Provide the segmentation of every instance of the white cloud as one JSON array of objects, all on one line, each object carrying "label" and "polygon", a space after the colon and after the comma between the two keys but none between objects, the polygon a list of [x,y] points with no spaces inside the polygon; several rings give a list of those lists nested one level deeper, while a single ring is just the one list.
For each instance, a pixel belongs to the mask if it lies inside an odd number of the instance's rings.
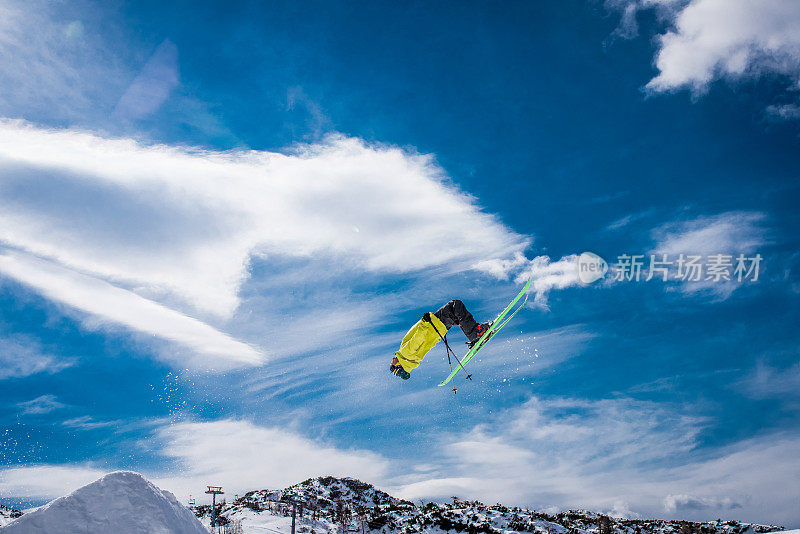
[{"label": "white cloud", "polygon": [[779,435],[757,437],[724,447],[701,449],[699,436],[707,421],[661,404],[621,398],[592,401],[565,399],[533,399],[524,405],[498,415],[494,422],[481,424],[464,433],[444,436],[426,460],[439,468],[431,472],[410,474],[397,489],[403,498],[446,498],[451,495],[513,504],[564,509],[579,507],[631,516],[711,519],[734,512],[738,519],[794,524],[800,521],[800,514],[793,504],[800,493],[800,467],[795,460],[800,437]]},{"label": "white cloud", "polygon": [[[381,481],[386,475],[391,462],[380,455],[369,451],[354,449],[341,449],[317,440],[304,437],[285,428],[259,426],[243,420],[221,420],[210,422],[168,424],[159,428],[153,438],[160,454],[177,464],[178,468],[144,474],[158,485],[174,493],[182,500],[192,494],[197,495],[210,483],[221,485],[231,494],[256,489],[278,489],[318,475],[351,476],[368,481]],[[6,496],[34,498],[54,498],[69,492],[102,476],[114,467],[102,471],[95,465],[83,464],[73,465],[35,465],[13,468],[0,469],[0,493]],[[153,441],[147,447],[153,448]]]},{"label": "white cloud", "polygon": [[294,86],[287,89],[286,106],[287,110],[304,110],[307,116],[306,125],[310,133],[304,137],[311,138],[320,138],[326,131],[330,131],[332,122],[326,114],[318,102],[309,97],[301,86]]},{"label": "white cloud", "polygon": [[52,499],[69,493],[104,476],[108,471],[94,467],[88,464],[73,465],[30,465],[0,469],[0,494],[11,497],[24,497],[32,499]]},{"label": "white cloud", "polygon": [[495,216],[482,212],[472,199],[449,184],[431,158],[384,146],[370,146],[357,139],[332,137],[322,144],[301,146],[288,155],[256,151],[222,152],[141,144],[129,139],[112,139],[70,130],[46,130],[18,121],[0,121],[0,241],[41,259],[10,253],[3,257],[3,271],[44,292],[50,297],[112,322],[185,345],[204,354],[230,352],[233,360],[256,360],[254,352],[205,324],[230,320],[239,303],[238,290],[249,275],[247,265],[253,255],[311,260],[355,272],[408,273],[434,269],[445,272],[474,267],[484,261],[519,258],[529,240],[503,226]]},{"label": "white cloud", "polygon": [[[351,476],[375,483],[406,499],[459,497],[552,509],[585,508],[627,516],[664,517],[703,520],[734,514],[739,520],[794,524],[800,520],[795,503],[800,491],[800,467],[795,459],[800,437],[780,434],[756,437],[726,447],[700,448],[700,433],[707,421],[688,412],[680,413],[665,405],[622,398],[593,401],[564,398],[544,400],[534,398],[460,434],[447,434],[431,442],[420,457],[419,451],[387,457],[370,451],[341,448],[297,434],[289,428],[261,426],[242,420],[165,424],[146,445],[175,463],[168,469],[144,474],[182,499],[201,490],[209,483],[222,484],[230,494],[253,489],[280,488],[318,475]],[[55,498],[105,474],[95,465],[73,465],[34,465],[0,470],[0,492],[10,497]]]},{"label": "white cloud", "polygon": [[615,231],[628,226],[632,223],[648,217],[654,213],[654,209],[649,209],[640,212],[628,214],[613,221],[604,228],[605,231]]},{"label": "white cloud", "polygon": [[[634,37],[639,34],[635,16],[639,10],[655,9],[661,19],[669,23],[670,29],[658,37],[659,49],[654,60],[659,72],[645,87],[651,92],[664,92],[687,88],[697,95],[705,92],[713,81],[719,79],[733,80],[773,75],[785,76],[790,85],[789,98],[795,99],[793,91],[800,83],[800,4],[794,0],[763,0],[756,2],[748,0],[606,0],[606,6],[622,14],[621,24],[614,34],[626,38]],[[796,103],[766,108],[774,118],[797,119]]]},{"label": "white cloud", "polygon": [[224,153],[137,144],[131,140],[112,140],[73,131],[45,131],[19,122],[0,122],[0,165],[3,169],[3,241],[97,275],[171,290],[204,310],[229,315],[238,303],[236,292],[245,275],[248,258],[252,252],[298,257],[327,256],[333,261],[351,262],[367,270],[404,272],[450,264],[468,266],[487,259],[512,257],[527,244],[527,239],[508,230],[494,216],[481,212],[472,199],[448,185],[430,157],[411,154],[396,148],[369,146],[356,139],[331,137],[326,144],[300,147],[291,155],[253,151]]},{"label": "white cloud", "polygon": [[670,255],[689,254],[709,255],[716,254],[734,254],[738,253],[751,254],[757,252],[759,248],[767,244],[768,238],[765,224],[768,216],[759,212],[734,211],[712,216],[703,216],[693,219],[666,224],[652,231],[652,236],[657,244],[655,248],[657,253],[666,253]]},{"label": "white cloud", "polygon": [[[710,256],[721,254],[731,256],[730,281],[708,279],[707,270],[702,272],[698,281],[685,281],[680,284],[680,290],[685,293],[710,293],[721,299],[726,298],[745,284],[736,280],[734,273],[737,263],[736,258],[742,253],[747,259],[761,253],[761,248],[770,242],[769,232],[766,226],[767,216],[759,212],[735,211],[712,216],[703,216],[688,220],[669,223],[653,230],[650,234],[656,243],[653,252],[659,260],[667,253],[667,261],[674,262],[670,268],[673,272],[671,276],[676,276],[677,261],[682,253],[686,259],[692,255],[701,256],[701,263],[707,264]],[[759,264],[759,281],[763,276],[767,261],[762,254],[762,260]],[[750,268],[750,261],[746,261],[745,267]],[[753,273],[748,283],[752,283]]]},{"label": "white cloud", "polygon": [[34,288],[50,299],[68,305],[91,315],[89,319],[84,319],[85,324],[93,328],[110,324],[121,325],[135,331],[158,336],[193,349],[198,356],[175,354],[173,350],[162,353],[167,359],[178,358],[182,367],[191,367],[203,364],[217,369],[240,365],[253,365],[261,362],[263,356],[252,347],[236,340],[202,322],[96,278],[75,272],[51,262],[36,259],[24,254],[11,252],[0,255],[0,272]]},{"label": "white cloud", "polygon": [[516,252],[512,258],[495,258],[487,260],[483,260],[478,262],[474,265],[475,269],[485,272],[501,280],[508,280],[510,273],[517,271],[530,261],[521,252]]},{"label": "white cloud", "polygon": [[535,294],[534,303],[547,309],[547,297],[549,292],[554,289],[561,289],[581,285],[578,275],[578,255],[573,254],[563,257],[557,261],[552,261],[549,256],[537,256],[530,261],[516,277],[518,283],[524,282],[529,276],[533,278],[531,286]]},{"label": "white cloud", "polygon": [[[595,507],[611,506],[611,500],[605,502],[603,495],[608,495],[608,499],[623,497],[606,492],[594,493],[589,489],[593,483],[589,479],[611,469],[623,471],[665,456],[672,456],[691,450],[702,423],[700,419],[675,415],[653,403],[622,399],[591,402],[572,399],[541,400],[534,398],[522,406],[500,415],[492,425],[479,425],[464,434],[448,436],[437,450],[447,451],[440,464],[450,477],[468,473],[483,483],[469,492],[464,487],[459,494],[471,498],[481,491],[484,499],[498,499],[516,503],[533,502],[537,505],[585,506],[591,503]],[[422,491],[428,481],[415,484],[415,491]],[[493,451],[500,445],[506,453],[496,456]],[[403,496],[416,497],[407,489],[403,489]],[[562,502],[569,495],[574,502]],[[451,449],[463,452],[450,454]]]},{"label": "white cloud", "polygon": [[[175,46],[166,40],[154,52],[148,36],[143,36],[121,19],[122,12],[110,3],[100,4],[78,0],[66,4],[44,0],[5,0],[0,7],[0,116],[21,117],[46,123],[89,127],[119,134],[141,132],[141,125],[132,119],[145,119],[159,114],[167,128],[181,127],[206,138],[237,144],[238,140],[213,112],[212,107],[197,99],[191,91],[181,90],[178,73],[178,55]],[[146,127],[160,129],[160,125],[150,122]]]},{"label": "white cloud", "polygon": [[58,409],[65,407],[66,405],[56,400],[55,395],[43,395],[34,399],[18,403],[17,406],[22,409],[21,414],[24,415],[37,415],[46,414]]},{"label": "white cloud", "polygon": [[800,399],[800,362],[784,368],[773,367],[762,361],[758,363],[753,371],[747,373],[743,379],[736,384],[746,395],[756,399],[781,399],[785,401],[787,406],[797,406],[796,401]]},{"label": "white cloud", "polygon": [[709,497],[699,497],[683,494],[678,495],[668,495],[664,500],[664,509],[670,513],[687,511],[711,509],[726,509],[731,510],[743,507],[741,504],[736,502],[729,498]]},{"label": "white cloud", "polygon": [[639,36],[639,29],[637,17],[639,11],[647,9],[651,9],[655,10],[660,20],[673,20],[680,7],[684,7],[692,0],[605,0],[604,4],[607,9],[619,12],[621,16],[619,25],[612,35],[626,39],[631,39]]},{"label": "white cloud", "polygon": [[785,104],[781,105],[772,105],[767,107],[766,111],[769,116],[782,120],[793,120],[800,119],[800,105],[796,104]]},{"label": "white cloud", "polygon": [[18,335],[0,338],[0,380],[11,378],[20,378],[43,372],[53,374],[58,372],[75,364],[75,359],[58,357],[46,353],[38,342],[26,336]]},{"label": "white cloud", "polygon": [[718,77],[738,78],[747,75],[759,75],[765,73],[777,73],[790,76],[796,84],[800,70],[800,5],[794,0],[764,0],[757,2],[746,0],[695,0],[679,12],[675,20],[675,29],[659,37],[661,48],[655,60],[659,73],[646,87],[659,92],[688,86],[696,91],[704,91],[712,80]]},{"label": "white cloud", "polygon": [[61,422],[62,426],[80,430],[92,430],[118,426],[122,423],[119,421],[98,421],[90,416],[80,416],[74,418],[68,419]]},{"label": "white cloud", "polygon": [[381,480],[386,474],[390,463],[383,457],[370,451],[341,449],[297,434],[285,428],[259,426],[243,420],[222,420],[202,423],[182,423],[166,426],[158,431],[157,436],[164,444],[161,454],[177,460],[182,469],[176,477],[164,476],[157,477],[158,485],[181,495],[187,495],[210,481],[222,485],[232,492],[241,492],[252,489],[281,488],[301,481],[307,478],[321,475],[350,476],[366,480]]},{"label": "white cloud", "polygon": [[[60,16],[58,7],[50,2],[31,0],[7,0],[0,5],[0,115],[53,117],[60,121],[73,121],[87,116],[98,117],[105,115],[113,104],[108,95],[124,89],[125,69],[120,68],[120,59],[112,56],[113,47],[101,42],[94,28],[87,31],[83,22],[74,18],[80,16],[82,6],[77,1],[71,5],[72,17],[66,18]],[[96,6],[89,9],[96,15],[98,11]]]}]

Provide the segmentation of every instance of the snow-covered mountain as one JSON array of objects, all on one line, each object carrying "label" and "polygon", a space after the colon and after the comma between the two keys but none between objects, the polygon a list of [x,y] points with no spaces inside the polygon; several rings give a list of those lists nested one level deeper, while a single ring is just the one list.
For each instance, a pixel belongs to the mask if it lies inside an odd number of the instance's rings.
[{"label": "snow-covered mountain", "polygon": [[[446,533],[491,534],[531,533],[536,534],[758,534],[784,530],[779,526],[742,523],[735,521],[719,521],[699,523],[683,521],[618,519],[587,511],[573,511],[549,514],[523,508],[494,505],[488,506],[476,501],[416,504],[393,497],[369,484],[350,478],[321,477],[308,480],[282,490],[261,490],[249,492],[230,503],[218,504],[217,513],[230,532],[254,533],[258,532],[287,533],[291,531],[291,505],[274,501],[293,500],[303,503],[297,506],[296,528],[298,533],[319,534],[353,532],[376,534],[442,534]],[[197,515],[209,524],[210,506],[193,507]]]},{"label": "snow-covered mountain", "polygon": [[206,530],[187,508],[180,504],[171,493],[161,490],[137,473],[120,471],[112,473],[63,497],[59,498],[32,512],[23,515],[0,529],[1,534],[49,534],[64,533],[119,534],[209,534]]},{"label": "snow-covered mountain", "polygon": [[303,501],[312,507],[324,510],[335,510],[338,502],[345,502],[352,510],[372,508],[379,506],[406,504],[413,504],[393,497],[369,484],[350,478],[319,477],[310,479],[281,490],[272,491],[268,490],[252,491],[240,498],[239,502],[257,504],[267,499],[276,500],[296,500]]},{"label": "snow-covered mountain", "polygon": [[[218,505],[220,532],[227,534],[290,534],[293,506],[288,502],[295,502],[296,532],[303,534],[446,534],[762,534],[784,530],[780,527],[725,521],[699,523],[682,521],[617,519],[586,511],[577,511],[549,514],[523,508],[494,505],[488,506],[476,501],[416,504],[396,498],[366,483],[350,478],[319,477],[279,490],[250,491],[231,502]],[[0,534],[86,533],[140,534],[208,534],[206,529],[192,512],[209,526],[211,506],[183,507],[170,492],[160,490],[137,473],[116,471],[66,496],[26,514],[0,506]]]}]

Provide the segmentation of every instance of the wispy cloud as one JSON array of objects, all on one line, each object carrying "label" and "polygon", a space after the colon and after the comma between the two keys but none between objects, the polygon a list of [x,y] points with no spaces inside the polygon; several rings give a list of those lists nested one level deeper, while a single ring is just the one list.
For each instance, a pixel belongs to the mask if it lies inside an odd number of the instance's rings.
[{"label": "wispy cloud", "polygon": [[19,335],[13,335],[0,338],[0,379],[17,378],[25,377],[38,373],[54,374],[75,364],[76,360],[72,358],[67,358],[48,354],[37,341],[27,336]]},{"label": "wispy cloud", "polygon": [[311,98],[301,86],[292,86],[287,91],[287,110],[304,110],[308,117],[306,123],[310,133],[309,138],[318,139],[327,131],[331,130],[331,120],[325,113],[318,102]]},{"label": "wispy cloud", "polygon": [[699,439],[707,420],[672,406],[623,398],[596,400],[534,398],[524,405],[500,414],[492,423],[481,424],[464,433],[445,435],[425,462],[438,466],[426,473],[408,475],[398,491],[405,498],[456,496],[561,509],[580,507],[609,511],[624,509],[648,517],[664,517],[665,513],[691,519],[710,519],[735,509],[738,517],[754,520],[768,516],[773,521],[796,523],[800,518],[791,503],[800,488],[797,476],[800,472],[792,451],[800,444],[800,437],[779,435],[758,437],[729,446],[698,452]]},{"label": "wispy cloud", "polygon": [[89,416],[80,416],[78,417],[72,418],[62,421],[61,424],[66,427],[81,430],[92,430],[113,427],[120,425],[120,421],[99,421]]},{"label": "wispy cloud", "polygon": [[571,325],[553,329],[522,334],[514,336],[507,336],[503,339],[488,345],[481,352],[480,365],[482,374],[487,375],[496,369],[503,371],[496,376],[512,379],[521,374],[539,374],[583,353],[592,341],[598,338],[599,334],[591,331],[584,325]]},{"label": "wispy cloud", "polygon": [[747,373],[743,379],[734,385],[750,397],[757,399],[781,399],[785,401],[784,406],[798,408],[800,399],[800,362],[783,368],[769,365],[761,360],[754,369]]},{"label": "wispy cloud", "polygon": [[[72,121],[89,116],[97,117],[107,113],[112,105],[115,91],[122,91],[123,70],[108,47],[98,39],[96,32],[87,32],[81,20],[59,16],[57,7],[51,3],[37,0],[29,1],[11,0],[0,5],[0,115],[23,116],[46,116],[61,121]],[[81,13],[80,5],[76,2],[74,13]]]},{"label": "wispy cloud", "polygon": [[796,104],[777,104],[768,106],[766,109],[768,116],[779,120],[795,120],[800,119],[800,105]]},{"label": "wispy cloud", "polygon": [[139,121],[162,113],[169,116],[169,124],[177,123],[204,137],[236,139],[214,114],[209,106],[186,91],[181,91],[177,47],[167,39],[153,51],[149,43],[137,43],[138,35],[129,32],[114,5],[77,1],[64,5],[43,0],[7,0],[0,8],[0,116],[22,117],[50,124],[69,124],[101,129],[108,132],[141,134]]},{"label": "wispy cloud", "polygon": [[[678,455],[690,451],[702,426],[702,419],[676,414],[653,403],[622,399],[591,401],[564,398],[545,400],[533,398],[521,407],[502,414],[491,426],[479,425],[464,434],[447,436],[440,450],[447,451],[440,465],[448,465],[452,461],[465,467],[452,466],[449,476],[462,475],[481,480],[485,498],[523,502],[533,500],[539,504],[558,505],[565,494],[570,494],[577,499],[566,506],[584,505],[591,492],[584,493],[594,477],[601,478],[608,470],[625,471],[661,458]],[[418,491],[424,492],[429,481],[419,481],[404,489],[404,494],[409,496]],[[510,472],[518,475],[502,482],[493,473],[501,473],[504,479]],[[459,494],[471,497],[475,492],[462,486]],[[501,454],[493,453],[499,448],[505,452]],[[594,506],[607,504],[594,501]]]},{"label": "wispy cloud", "polygon": [[651,209],[643,211],[629,214],[615,220],[608,224],[605,228],[606,231],[615,231],[628,226],[632,223],[647,217],[653,214],[654,210]]},{"label": "wispy cloud", "polygon": [[702,216],[692,219],[669,223],[653,230],[652,235],[657,244],[655,251],[672,255],[686,254],[710,255],[715,254],[753,253],[769,242],[768,231],[765,225],[767,218],[766,214],[758,212],[733,211],[711,216]]},{"label": "wispy cloud", "polygon": [[34,288],[48,298],[90,314],[89,318],[84,318],[84,323],[92,329],[111,324],[129,328],[137,332],[149,334],[189,347],[195,353],[188,355],[165,351],[161,353],[167,360],[178,358],[182,366],[194,367],[198,365],[220,369],[238,365],[252,365],[262,362],[263,355],[251,346],[236,340],[198,320],[165,307],[153,301],[99,279],[76,272],[52,262],[37,259],[25,254],[10,252],[0,255],[0,272]]},{"label": "wispy cloud", "polygon": [[21,408],[21,415],[37,415],[46,414],[65,407],[66,405],[58,401],[54,395],[43,395],[34,399],[18,403],[17,406]]},{"label": "wispy cloud", "polygon": [[[687,259],[690,255],[701,256],[704,262],[711,256],[720,254],[730,256],[733,263],[739,253],[751,258],[771,241],[770,231],[767,225],[768,218],[766,214],[759,212],[734,211],[711,216],[702,216],[687,220],[672,222],[657,228],[650,233],[656,244],[652,252],[657,255],[668,254],[668,261],[674,262],[683,254]],[[707,275],[703,274],[699,281],[688,281],[680,283],[680,290],[686,293],[707,292],[715,294],[719,298],[726,298],[743,285],[733,280],[727,281],[706,280]],[[761,263],[758,270],[763,271],[766,267]],[[671,269],[678,269],[674,263]]]}]

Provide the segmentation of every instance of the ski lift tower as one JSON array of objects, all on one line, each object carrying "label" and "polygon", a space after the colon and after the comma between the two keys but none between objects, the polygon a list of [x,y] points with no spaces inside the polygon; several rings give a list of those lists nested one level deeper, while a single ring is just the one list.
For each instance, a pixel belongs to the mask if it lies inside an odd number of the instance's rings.
[{"label": "ski lift tower", "polygon": [[289,499],[284,499],[284,502],[289,502],[292,506],[292,513],[291,534],[296,534],[296,529],[295,531],[296,524],[297,508],[303,504],[301,501],[294,500],[293,497]]},{"label": "ski lift tower", "polygon": [[290,504],[292,507],[292,513],[291,534],[296,534],[296,525],[297,511],[299,507],[302,515],[304,507],[307,504],[303,501],[294,499],[294,497],[286,498],[285,497],[280,499],[265,499],[269,502],[273,502],[286,504]]},{"label": "ski lift tower", "polygon": [[208,490],[204,493],[208,494],[212,494],[212,505],[210,526],[213,529],[215,525],[215,499],[217,494],[224,494],[222,487],[214,486],[207,486]]}]

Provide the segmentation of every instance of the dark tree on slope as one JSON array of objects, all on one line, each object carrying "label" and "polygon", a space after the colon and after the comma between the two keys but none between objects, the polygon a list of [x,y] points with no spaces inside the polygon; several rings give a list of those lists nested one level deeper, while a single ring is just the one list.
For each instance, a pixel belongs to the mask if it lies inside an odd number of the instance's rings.
[{"label": "dark tree on slope", "polygon": [[612,524],[611,519],[607,516],[602,515],[598,517],[598,530],[597,534],[612,534]]}]

